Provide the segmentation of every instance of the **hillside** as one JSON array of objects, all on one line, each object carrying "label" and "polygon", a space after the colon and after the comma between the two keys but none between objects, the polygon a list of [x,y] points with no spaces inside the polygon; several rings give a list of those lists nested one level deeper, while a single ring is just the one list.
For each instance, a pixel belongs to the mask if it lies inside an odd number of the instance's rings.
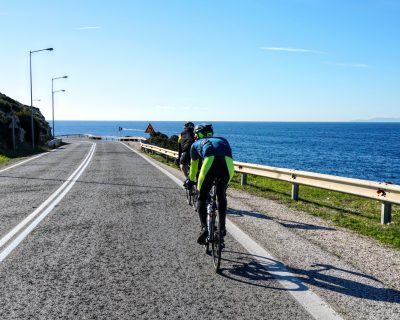
[{"label": "hillside", "polygon": [[[32,142],[31,133],[31,116],[30,107],[22,104],[15,100],[1,93],[0,94],[0,150],[8,150],[13,148],[12,139],[12,131],[9,127],[11,123],[13,114],[15,115],[18,129],[17,127],[15,131],[15,139],[17,148],[19,147],[30,146]],[[35,145],[44,146],[51,137],[51,129],[48,123],[43,116],[38,108],[33,108],[35,133],[34,131]]]}]

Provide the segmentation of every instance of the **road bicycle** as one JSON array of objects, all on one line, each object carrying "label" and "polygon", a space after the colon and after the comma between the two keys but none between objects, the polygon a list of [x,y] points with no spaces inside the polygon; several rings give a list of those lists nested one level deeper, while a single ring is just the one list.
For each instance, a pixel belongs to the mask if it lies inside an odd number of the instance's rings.
[{"label": "road bicycle", "polygon": [[211,246],[211,256],[212,254],[214,268],[216,273],[218,273],[220,269],[220,265],[223,247],[224,247],[222,230],[221,225],[221,221],[217,205],[216,197],[216,182],[214,179],[213,185],[210,191],[209,198],[207,202],[207,219],[208,235],[205,246],[205,250],[208,255],[210,244]]}]

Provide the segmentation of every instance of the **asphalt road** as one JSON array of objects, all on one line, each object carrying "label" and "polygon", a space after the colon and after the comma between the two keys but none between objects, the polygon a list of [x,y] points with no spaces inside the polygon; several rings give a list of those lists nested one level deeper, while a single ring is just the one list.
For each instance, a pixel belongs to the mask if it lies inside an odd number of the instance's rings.
[{"label": "asphalt road", "polygon": [[[215,274],[211,259],[196,242],[199,227],[197,216],[187,204],[184,192],[177,184],[142,158],[118,142],[98,142],[92,158],[87,159],[92,143],[75,141],[40,158],[0,173],[0,239],[4,239],[16,225],[38,208],[63,185],[70,186],[63,189],[62,197],[40,222],[0,263],[0,319],[314,319],[311,315],[275,277],[270,274],[256,256],[248,253],[232,236],[227,235],[221,275]],[[73,186],[73,173],[86,158],[88,164]],[[0,248],[0,252],[21,235],[27,229],[23,228]],[[340,313],[345,318],[354,319],[350,311]],[[302,289],[302,284],[293,280],[291,284]]]},{"label": "asphalt road", "polygon": [[[77,182],[53,210],[0,264],[0,319],[225,319],[229,318],[256,319],[310,319],[309,315],[272,277],[269,281],[253,279],[245,283],[214,274],[211,260],[196,243],[198,221],[193,211],[186,203],[183,190],[162,173],[121,144],[113,142],[99,142],[90,163]],[[0,236],[4,235],[42,203],[71,175],[89,151],[91,144],[74,142],[45,156],[1,173],[0,188],[1,221]],[[250,259],[240,245],[228,237],[226,245],[227,251],[222,265],[226,269],[235,268]],[[242,267],[238,272],[246,272],[246,267]],[[250,260],[248,268],[252,268]]]}]

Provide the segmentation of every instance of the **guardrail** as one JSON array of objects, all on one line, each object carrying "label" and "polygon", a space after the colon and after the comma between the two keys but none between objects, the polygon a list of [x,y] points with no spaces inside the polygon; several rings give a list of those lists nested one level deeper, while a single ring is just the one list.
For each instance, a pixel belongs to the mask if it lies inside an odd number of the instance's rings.
[{"label": "guardrail", "polygon": [[115,141],[113,140],[120,141],[132,141],[141,142],[147,139],[145,137],[135,136],[98,136],[90,134],[65,134],[63,135],[57,135],[56,138],[86,138],[96,140],[102,140]]},{"label": "guardrail", "polygon": [[[365,180],[316,173],[283,168],[278,168],[248,163],[234,161],[235,171],[241,174],[241,184],[244,185],[247,183],[247,175],[250,174],[292,183],[292,199],[297,201],[299,197],[299,186],[303,185],[349,194],[380,201],[382,203],[381,216],[381,223],[386,224],[391,222],[392,204],[400,204],[400,185],[396,185],[388,183],[383,183]],[[146,144],[141,143],[141,149],[147,151],[160,153],[165,155],[166,157],[177,158],[178,153],[174,151]]]},{"label": "guardrail", "polygon": [[89,136],[86,134],[65,134],[63,135],[58,135],[54,138],[83,138],[81,137],[86,138]]},{"label": "guardrail", "polygon": [[170,158],[177,159],[178,155],[178,152],[172,150],[159,147],[152,145],[141,143],[140,145],[142,150],[147,151],[160,153],[165,155],[167,160]]}]

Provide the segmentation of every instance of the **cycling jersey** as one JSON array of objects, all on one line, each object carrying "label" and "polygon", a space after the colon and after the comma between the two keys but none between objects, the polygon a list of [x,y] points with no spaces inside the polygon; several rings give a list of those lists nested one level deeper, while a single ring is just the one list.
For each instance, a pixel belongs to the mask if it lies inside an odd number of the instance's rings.
[{"label": "cycling jersey", "polygon": [[190,162],[190,149],[194,141],[194,137],[193,128],[186,128],[179,134],[178,141],[178,158],[180,163],[188,165]]},{"label": "cycling jersey", "polygon": [[226,198],[226,189],[229,182],[234,174],[234,167],[231,148],[228,142],[225,138],[217,137],[210,137],[197,140],[191,147],[191,164],[189,178],[191,181],[195,181],[198,170],[199,160],[203,161],[197,183],[197,187],[199,194],[197,205],[197,209],[202,227],[206,227],[207,215],[206,204],[209,193],[215,179],[216,183],[216,191],[218,203],[218,208],[221,219],[222,228],[225,228],[225,219],[227,203]]}]

